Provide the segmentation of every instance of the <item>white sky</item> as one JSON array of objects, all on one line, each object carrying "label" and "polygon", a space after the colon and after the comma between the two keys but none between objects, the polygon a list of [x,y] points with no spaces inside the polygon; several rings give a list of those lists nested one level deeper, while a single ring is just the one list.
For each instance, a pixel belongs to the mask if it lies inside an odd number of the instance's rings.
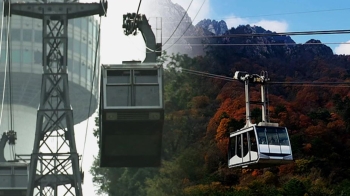
[{"label": "white sky", "polygon": [[[124,35],[122,27],[122,15],[131,12],[136,12],[138,6],[139,0],[127,0],[127,3],[114,0],[108,0],[107,17],[101,17],[101,42],[100,46],[101,56],[101,64],[119,64],[123,61],[134,60],[138,60],[143,61],[145,57],[145,45],[141,34],[134,36],[128,36]],[[89,128],[87,134],[87,138],[84,155],[83,168],[85,175],[83,187],[83,194],[86,196],[95,195],[94,193],[97,189],[93,185],[92,180],[92,176],[89,172],[94,158],[92,157],[97,156],[98,150],[97,140],[93,135],[93,129],[95,126],[94,119],[97,115],[96,114],[89,119]],[[75,127],[76,143],[79,154],[82,154],[83,143],[85,135],[87,122],[85,121]],[[80,0],[80,2],[100,2],[97,0]],[[140,13],[142,10],[142,3],[141,5]],[[95,17],[100,20],[98,16]]]},{"label": "white sky", "polygon": [[[193,22],[194,25],[198,23],[201,20],[208,18],[211,12],[210,5],[210,0],[206,0],[205,3],[204,0],[193,0],[191,6],[188,11],[188,14]],[[182,6],[186,11],[189,6],[191,1],[189,0],[172,0],[173,3],[176,3]],[[201,10],[198,12],[199,8],[202,6]],[[196,17],[197,12],[199,13],[198,14],[196,18],[194,19],[195,15]],[[203,6],[201,5],[203,4]],[[204,5],[203,3],[204,2]]]},{"label": "white sky", "polygon": [[337,46],[339,47],[335,47],[334,52],[334,53],[339,54],[341,54],[350,55],[350,40],[346,42],[348,44],[344,44]]}]

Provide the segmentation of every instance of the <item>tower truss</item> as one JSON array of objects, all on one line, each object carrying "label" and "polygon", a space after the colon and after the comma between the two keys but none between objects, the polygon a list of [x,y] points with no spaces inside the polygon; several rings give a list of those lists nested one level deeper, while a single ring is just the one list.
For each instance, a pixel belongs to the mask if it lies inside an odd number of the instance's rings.
[{"label": "tower truss", "polygon": [[4,16],[17,15],[41,19],[43,24],[43,69],[41,89],[40,102],[37,113],[36,129],[33,149],[31,157],[27,195],[38,195],[42,196],[47,195],[82,195],[82,180],[83,176],[79,166],[79,156],[77,152],[74,133],[73,110],[70,104],[68,81],[67,63],[68,41],[68,20],[81,17],[85,17],[99,14],[100,16],[105,15],[107,8],[107,0],[99,3],[81,3],[64,1],[64,3],[55,2],[49,3],[35,3],[31,2],[19,3],[12,3],[8,0],[5,0],[5,5]]}]

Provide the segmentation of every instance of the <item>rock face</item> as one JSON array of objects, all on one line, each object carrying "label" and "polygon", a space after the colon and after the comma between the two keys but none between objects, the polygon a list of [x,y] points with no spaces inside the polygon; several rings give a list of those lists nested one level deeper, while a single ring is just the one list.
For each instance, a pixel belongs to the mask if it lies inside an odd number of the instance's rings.
[{"label": "rock face", "polygon": [[277,34],[258,26],[241,25],[236,28],[232,28],[224,34],[222,39],[217,41],[218,43],[225,44],[231,44],[235,47],[235,51],[239,54],[246,57],[253,58],[269,58],[279,56],[284,56],[289,55],[295,43],[289,36],[281,36]]},{"label": "rock face", "polygon": [[292,49],[291,54],[291,58],[295,59],[300,58],[302,58],[306,60],[311,60],[315,58],[316,57],[329,57],[333,55],[334,54],[331,48],[325,45],[321,44],[321,41],[319,40],[311,39],[302,45],[297,45]]},{"label": "rock face", "polygon": [[225,34],[228,30],[226,22],[222,20],[220,21],[213,20],[207,19],[205,19],[196,24],[195,28],[200,28],[208,30],[211,33],[215,35],[221,35]]},{"label": "rock face", "polygon": [[[204,39],[198,38],[199,36],[208,35],[214,34],[204,28],[196,27],[192,24],[192,20],[186,12],[186,10],[179,5],[174,3],[169,0],[153,0],[143,3],[144,13],[149,20],[150,24],[154,27],[161,27],[161,40],[159,34],[157,39],[162,41],[163,48],[168,54],[175,53],[186,54],[190,56],[196,56],[204,54],[203,46],[202,44]],[[158,20],[158,24],[154,21],[157,16]],[[161,26],[159,23],[161,19]]]}]

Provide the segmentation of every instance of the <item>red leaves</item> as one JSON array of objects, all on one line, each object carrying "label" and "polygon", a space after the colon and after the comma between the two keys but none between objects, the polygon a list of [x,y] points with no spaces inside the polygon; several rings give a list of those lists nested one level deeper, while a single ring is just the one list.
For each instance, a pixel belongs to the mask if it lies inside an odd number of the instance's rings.
[{"label": "red leaves", "polygon": [[227,118],[223,118],[225,119],[222,119],[217,129],[216,137],[215,138],[217,145],[217,146],[221,153],[226,154],[227,154],[228,138],[228,133],[227,135],[228,128],[228,124],[230,120]]}]

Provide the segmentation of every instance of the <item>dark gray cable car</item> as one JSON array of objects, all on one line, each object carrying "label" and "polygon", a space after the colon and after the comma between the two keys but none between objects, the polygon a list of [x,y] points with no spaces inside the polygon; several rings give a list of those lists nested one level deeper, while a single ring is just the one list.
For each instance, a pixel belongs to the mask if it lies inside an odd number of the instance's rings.
[{"label": "dark gray cable car", "polygon": [[129,14],[123,15],[123,26],[125,35],[137,35],[137,30],[141,31],[146,44],[146,58],[142,63],[138,61],[123,62],[123,64],[107,65],[102,65],[101,76],[100,99],[100,148],[101,152],[100,157],[100,167],[159,167],[161,164],[161,154],[162,134],[164,119],[163,86],[163,69],[162,64],[157,63],[157,57],[161,55],[161,44],[156,42],[155,36],[145,15],[127,13]]},{"label": "dark gray cable car", "polygon": [[3,133],[0,139],[0,196],[4,195],[9,196],[25,196],[27,192],[28,176],[29,164],[24,162],[20,162],[17,160],[6,161],[4,153],[5,147],[7,143],[10,145],[14,145],[17,138],[16,131],[11,130]]},{"label": "dark gray cable car", "polygon": [[161,64],[153,63],[127,62],[123,62],[123,64],[117,65],[103,65],[101,74],[100,123],[101,135],[100,146],[101,152],[100,167],[160,167],[161,153],[162,132],[164,119],[163,92],[163,69]]},{"label": "dark gray cable car", "polygon": [[[292,150],[288,134],[287,128],[283,127],[279,127],[277,123],[266,122],[266,99],[264,83],[269,80],[267,74],[257,75],[250,75],[244,72],[236,72],[234,78],[245,82],[246,112],[246,125],[240,130],[230,133],[230,136],[228,150],[228,167],[230,168],[237,167],[262,168],[284,164],[289,163],[293,161]],[[250,123],[250,106],[248,87],[249,82],[261,83],[262,111],[262,122],[258,123],[258,125]]]}]

